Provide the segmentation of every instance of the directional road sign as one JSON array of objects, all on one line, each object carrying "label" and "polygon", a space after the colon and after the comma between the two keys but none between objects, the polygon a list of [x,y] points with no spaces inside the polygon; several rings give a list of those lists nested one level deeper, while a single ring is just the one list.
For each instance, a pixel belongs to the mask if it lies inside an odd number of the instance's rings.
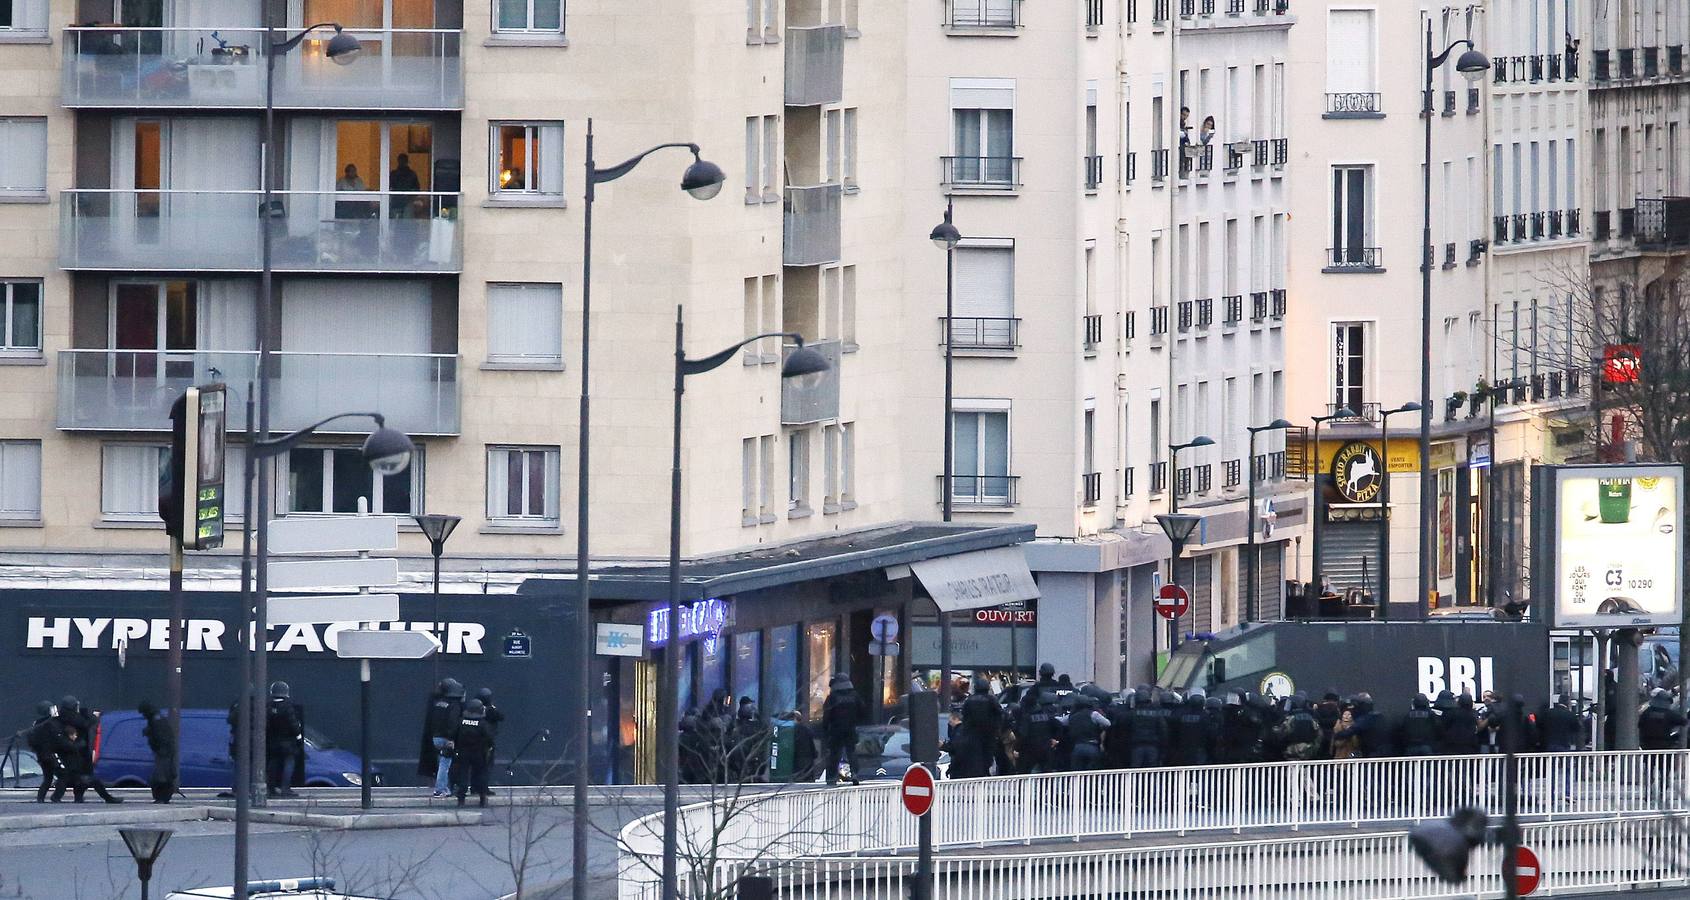
[{"label": "directional road sign", "polygon": [[904,807],[912,816],[921,817],[927,815],[933,804],[935,788],[934,775],[923,765],[918,763],[910,766],[901,779],[901,795]]},{"label": "directional road sign", "polygon": [[372,586],[393,585],[398,583],[398,562],[392,558],[338,558],[272,562],[269,566],[268,586],[271,591],[310,589],[325,589]]},{"label": "directional road sign", "polygon": [[1189,607],[1189,597],[1187,591],[1182,587],[1176,584],[1165,584],[1160,589],[1153,603],[1156,612],[1164,618],[1173,619],[1184,615]]},{"label": "directional road sign", "polygon": [[339,632],[336,653],[339,658],[381,659],[424,659],[435,653],[439,646],[435,638],[427,633],[407,630],[390,630],[358,629]]},{"label": "directional road sign", "polygon": [[342,622],[390,622],[400,620],[399,597],[395,594],[354,594],[350,595],[323,595],[269,598],[267,620],[270,625],[297,624],[326,624]]},{"label": "directional road sign", "polygon": [[397,549],[398,519],[394,516],[367,515],[363,516],[346,515],[327,517],[308,517],[294,516],[270,520],[269,551],[273,554],[327,553],[357,551],[391,551]]},{"label": "directional road sign", "polygon": [[1515,859],[1517,891],[1519,896],[1526,896],[1532,894],[1538,886],[1541,879],[1542,869],[1537,855],[1529,847],[1521,846],[1517,848]]}]

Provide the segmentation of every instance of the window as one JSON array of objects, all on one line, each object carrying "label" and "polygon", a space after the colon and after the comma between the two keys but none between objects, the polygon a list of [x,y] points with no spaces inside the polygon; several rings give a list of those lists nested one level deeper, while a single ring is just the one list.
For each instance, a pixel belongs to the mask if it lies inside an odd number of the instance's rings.
[{"label": "window", "polygon": [[0,0],[0,41],[6,34],[45,34],[47,3],[43,0]]},{"label": "window", "polygon": [[39,356],[42,348],[41,328],[42,282],[35,280],[0,280],[0,355],[16,355]]},{"label": "window", "polygon": [[562,14],[564,0],[496,0],[494,31],[500,33],[522,33],[561,34],[563,30]]},{"label": "window", "polygon": [[[853,107],[843,110],[843,126],[844,134],[841,152],[844,185],[850,191],[858,188],[857,150],[858,146],[858,109]],[[855,3],[851,2],[849,8],[855,10]]]},{"label": "window", "polygon": [[750,526],[757,524],[758,491],[758,437],[742,438],[742,526]]},{"label": "window", "polygon": [[758,509],[759,521],[765,524],[775,522],[773,498],[774,494],[775,440],[774,435],[764,435],[759,438],[759,504]]},{"label": "window", "polygon": [[31,199],[42,197],[46,193],[47,120],[43,117],[31,118],[0,118],[0,147],[5,147],[5,152],[0,154],[0,199],[10,196]]},{"label": "window", "polygon": [[748,44],[777,43],[779,39],[778,0],[746,0],[747,26],[746,40]]},{"label": "window", "polygon": [[159,489],[163,466],[167,464],[168,448],[160,445],[126,444],[104,444],[101,450],[101,519],[119,521],[146,521],[159,522]]},{"label": "window", "polygon": [[953,413],[954,453],[952,494],[953,502],[986,505],[1008,505],[1011,501],[1009,469],[1008,409],[965,411],[960,409]]},{"label": "window", "polygon": [[1358,414],[1362,413],[1366,395],[1366,340],[1368,327],[1366,323],[1335,323],[1333,335],[1333,402]]},{"label": "window", "polygon": [[1331,9],[1329,13],[1327,40],[1327,92],[1335,94],[1370,94],[1377,91],[1375,79],[1375,40],[1374,9]]},{"label": "window", "polygon": [[950,183],[1013,187],[1015,180],[1013,129],[1014,81],[1002,79],[958,79],[951,80],[954,140],[952,162],[948,179]]},{"label": "window", "polygon": [[954,251],[954,276],[955,284],[953,318],[950,323],[950,336],[954,347],[1001,349],[1015,348],[1014,295],[1014,249],[1012,240],[979,240],[961,243]]},{"label": "window", "polygon": [[772,503],[774,435],[762,435],[742,439],[742,526],[747,527],[775,522],[771,507]]},{"label": "window", "polygon": [[787,434],[789,463],[789,488],[788,503],[789,515],[798,516],[807,515],[811,512],[809,504],[810,470],[810,434],[808,430],[794,430]]},{"label": "window", "polygon": [[487,288],[488,340],[486,358],[489,364],[509,367],[555,369],[562,367],[562,308],[561,285],[538,283],[489,283]]},{"label": "window", "polygon": [[857,301],[857,268],[854,264],[841,267],[841,325],[840,332],[843,342],[843,351],[848,352],[858,349],[856,323]]},{"label": "window", "polygon": [[840,509],[838,500],[839,492],[839,426],[835,424],[823,425],[822,436],[824,469],[823,490],[823,514],[836,514]]},{"label": "window", "polygon": [[1330,265],[1334,267],[1371,267],[1376,265],[1376,259],[1369,249],[1372,235],[1371,202],[1373,168],[1369,166],[1334,166],[1332,170],[1332,248]]},{"label": "window", "polygon": [[0,440],[0,520],[38,520],[41,515],[41,441],[21,440]]},{"label": "window", "polygon": [[854,481],[855,459],[855,423],[840,423],[840,449],[839,453],[840,471],[839,496],[842,509],[848,510],[857,507]]},{"label": "window", "polygon": [[[743,337],[748,339],[756,335],[781,331],[781,309],[777,276],[771,275],[754,276],[744,279],[743,324],[744,332]],[[780,360],[778,345],[773,339],[746,345],[743,359],[747,365],[776,363]]]},{"label": "window", "polygon": [[559,525],[559,452],[557,447],[517,446],[495,446],[488,449],[487,517],[490,523],[509,525],[534,525],[554,528]]},{"label": "window", "polygon": [[840,183],[849,188],[856,188],[856,130],[857,108],[827,110],[825,114],[826,183]]},{"label": "window", "polygon": [[774,202],[780,199],[776,175],[780,160],[778,155],[779,141],[779,120],[775,115],[747,117],[746,124],[745,164],[746,168],[746,204]]},{"label": "window", "polygon": [[369,512],[404,515],[420,513],[422,509],[423,450],[417,447],[408,469],[395,475],[381,477],[371,470],[358,448],[303,447],[289,451],[284,495],[279,504],[286,513],[357,513],[361,497],[369,500]]},{"label": "window", "polygon": [[563,123],[495,123],[491,125],[491,144],[493,148],[489,192],[504,199],[538,196],[557,197],[563,195]]}]

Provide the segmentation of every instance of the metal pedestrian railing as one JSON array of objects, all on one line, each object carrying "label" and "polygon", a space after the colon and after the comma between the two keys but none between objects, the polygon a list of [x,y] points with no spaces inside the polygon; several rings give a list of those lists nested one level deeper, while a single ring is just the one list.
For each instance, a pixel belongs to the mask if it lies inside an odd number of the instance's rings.
[{"label": "metal pedestrian railing", "polygon": [[[1497,755],[1321,761],[1103,771],[1001,777],[942,782],[934,808],[933,845],[941,848],[1130,838],[1151,835],[1407,823],[1440,818],[1468,804],[1500,811],[1504,756]],[[740,798],[732,807],[704,802],[681,809],[678,834],[684,868],[712,867],[727,861],[759,861],[906,852],[917,846],[917,821],[903,811],[897,782],[831,790],[795,789]],[[1690,812],[1690,753],[1681,750],[1594,753],[1527,754],[1520,757],[1520,815],[1550,820]],[[623,897],[639,897],[662,853],[661,815],[631,821],[620,833]]]}]

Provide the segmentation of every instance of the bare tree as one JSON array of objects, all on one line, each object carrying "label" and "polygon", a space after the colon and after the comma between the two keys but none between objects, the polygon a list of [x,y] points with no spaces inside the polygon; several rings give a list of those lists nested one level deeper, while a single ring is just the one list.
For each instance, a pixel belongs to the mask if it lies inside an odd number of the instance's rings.
[{"label": "bare tree", "polygon": [[514,886],[514,892],[500,895],[522,900],[531,889],[531,882],[537,870],[548,871],[561,861],[561,841],[552,842],[551,837],[569,823],[568,817],[556,814],[553,809],[568,802],[557,789],[559,763],[554,762],[541,772],[537,785],[531,789],[504,789],[504,802],[495,804],[494,808],[504,814],[497,824],[497,836],[486,838],[471,834],[469,839],[484,853],[507,868]]}]

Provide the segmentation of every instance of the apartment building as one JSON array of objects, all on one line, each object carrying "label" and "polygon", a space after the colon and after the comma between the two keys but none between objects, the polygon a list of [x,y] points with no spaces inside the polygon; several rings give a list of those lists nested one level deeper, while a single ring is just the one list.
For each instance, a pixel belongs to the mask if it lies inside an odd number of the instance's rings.
[{"label": "apartment building", "polygon": [[[1287,408],[1295,423],[1328,416],[1310,453],[1320,538],[1300,548],[1311,582],[1327,582],[1336,595],[1377,595],[1382,582],[1399,610],[1415,609],[1420,511],[1419,414],[1405,411],[1389,419],[1388,448],[1381,413],[1420,400],[1423,115],[1431,117],[1432,359],[1447,364],[1443,379],[1454,385],[1483,376],[1484,330],[1488,224],[1483,203],[1489,135],[1479,92],[1453,71],[1457,53],[1435,74],[1432,94],[1422,95],[1427,25],[1437,52],[1457,39],[1483,40],[1485,7],[1325,4],[1306,13],[1291,34],[1289,109],[1293,168],[1305,174],[1293,187],[1288,278],[1292,301],[1286,322]],[[1458,556],[1469,547],[1455,532],[1456,511],[1463,498],[1454,473],[1468,457],[1467,422],[1451,422],[1434,409],[1432,465],[1437,471],[1436,589],[1441,606],[1457,596]],[[1381,527],[1388,528],[1388,551],[1381,552]]]}]

